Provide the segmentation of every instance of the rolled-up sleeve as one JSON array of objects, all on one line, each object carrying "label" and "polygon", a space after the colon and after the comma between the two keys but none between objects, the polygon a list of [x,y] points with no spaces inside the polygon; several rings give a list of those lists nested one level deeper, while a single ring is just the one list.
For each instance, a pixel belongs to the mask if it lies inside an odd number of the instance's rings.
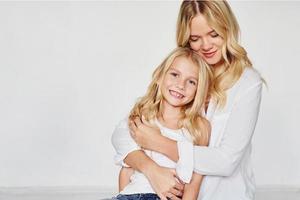
[{"label": "rolled-up sleeve", "polygon": [[111,140],[112,143],[116,152],[115,156],[114,157],[115,164],[128,167],[123,161],[130,152],[141,149],[135,142],[131,136],[129,130],[128,126],[127,119],[124,119],[117,125],[112,135]]},{"label": "rolled-up sleeve", "polygon": [[[224,133],[222,134],[222,138],[219,144],[213,147],[193,146],[194,156],[194,171],[200,174],[205,175],[230,176],[237,167],[246,151],[253,135],[258,117],[261,98],[262,86],[262,81],[258,82],[242,92],[236,99],[225,124]],[[178,143],[178,148],[180,153],[180,148],[191,148]],[[179,155],[179,157],[184,156],[189,156],[187,155]]]}]

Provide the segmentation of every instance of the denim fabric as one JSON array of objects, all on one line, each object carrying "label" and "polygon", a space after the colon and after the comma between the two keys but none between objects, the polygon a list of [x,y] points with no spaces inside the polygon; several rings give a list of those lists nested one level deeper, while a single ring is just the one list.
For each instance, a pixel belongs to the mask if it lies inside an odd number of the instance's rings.
[{"label": "denim fabric", "polygon": [[160,199],[156,194],[150,193],[142,193],[140,194],[136,194],[124,195],[120,194],[116,197],[113,197],[112,200],[160,200]]}]

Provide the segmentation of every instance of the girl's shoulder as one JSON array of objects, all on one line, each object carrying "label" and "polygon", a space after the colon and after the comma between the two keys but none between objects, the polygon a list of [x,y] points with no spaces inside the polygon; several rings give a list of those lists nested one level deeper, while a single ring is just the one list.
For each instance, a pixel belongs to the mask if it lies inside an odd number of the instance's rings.
[{"label": "girl's shoulder", "polygon": [[129,116],[125,117],[119,121],[117,125],[116,124],[116,128],[128,128],[128,117]]}]

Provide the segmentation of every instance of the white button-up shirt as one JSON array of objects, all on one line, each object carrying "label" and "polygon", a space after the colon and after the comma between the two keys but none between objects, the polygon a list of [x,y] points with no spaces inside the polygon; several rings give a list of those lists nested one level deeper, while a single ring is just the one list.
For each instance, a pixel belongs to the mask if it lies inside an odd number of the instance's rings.
[{"label": "white button-up shirt", "polygon": [[[198,146],[193,146],[189,143],[181,142],[177,142],[180,161],[190,162],[194,162],[194,171],[205,176],[201,186],[199,197],[200,200],[253,200],[255,193],[255,182],[251,165],[251,141],[258,117],[263,82],[261,76],[252,68],[246,68],[238,81],[226,92],[227,98],[226,104],[224,108],[218,109],[214,102],[210,102],[206,116],[210,122],[212,127],[210,142],[208,147]],[[134,149],[129,147],[134,145],[129,133],[115,131],[113,134],[113,143],[119,155],[119,160],[123,159]],[[194,155],[186,154],[193,148]]]}]

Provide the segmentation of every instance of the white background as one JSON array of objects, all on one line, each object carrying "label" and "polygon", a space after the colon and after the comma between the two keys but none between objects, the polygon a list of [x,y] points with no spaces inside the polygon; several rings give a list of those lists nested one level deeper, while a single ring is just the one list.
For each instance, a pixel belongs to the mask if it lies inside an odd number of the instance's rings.
[{"label": "white background", "polygon": [[[137,97],[143,95],[148,84],[153,70],[175,46],[176,21],[180,2],[158,2],[80,2],[0,2],[0,187],[53,186],[95,186],[116,187],[118,169],[113,163],[114,152],[110,140],[115,125],[127,114]],[[261,111],[254,138],[253,158],[258,187],[269,185],[300,188],[300,148],[299,121],[296,116],[300,110],[299,70],[300,44],[300,2],[240,2],[234,1],[230,3],[239,21],[242,32],[242,42],[255,66],[262,74],[269,87],[264,89]]]}]

